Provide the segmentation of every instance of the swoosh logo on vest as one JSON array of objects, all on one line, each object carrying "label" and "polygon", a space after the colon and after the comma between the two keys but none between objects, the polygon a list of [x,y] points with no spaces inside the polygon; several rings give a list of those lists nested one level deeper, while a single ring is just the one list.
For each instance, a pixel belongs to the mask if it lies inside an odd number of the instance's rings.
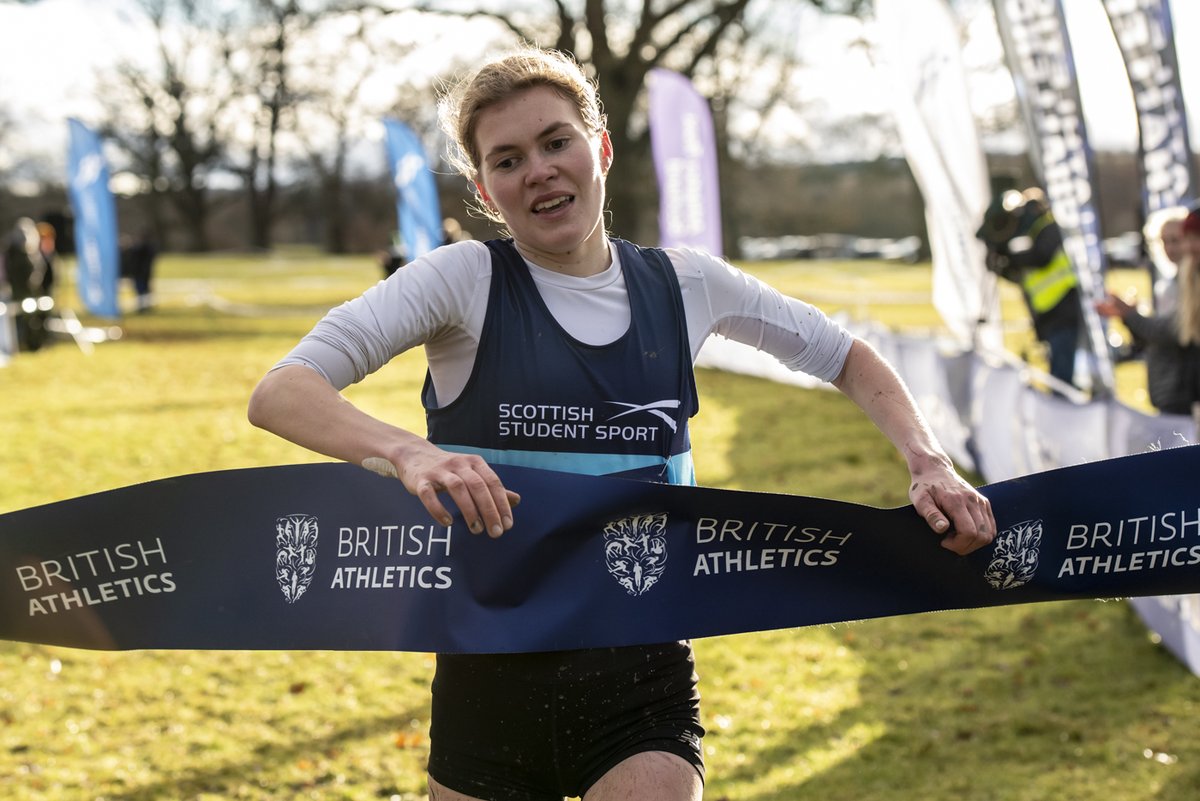
[{"label": "swoosh logo on vest", "polygon": [[616,401],[605,401],[611,404],[626,407],[626,411],[621,412],[608,419],[613,420],[639,412],[646,412],[658,417],[667,423],[673,433],[677,431],[677,423],[672,417],[659,410],[664,409],[678,409],[681,405],[681,401],[677,399],[673,400],[668,399],[640,405]]}]

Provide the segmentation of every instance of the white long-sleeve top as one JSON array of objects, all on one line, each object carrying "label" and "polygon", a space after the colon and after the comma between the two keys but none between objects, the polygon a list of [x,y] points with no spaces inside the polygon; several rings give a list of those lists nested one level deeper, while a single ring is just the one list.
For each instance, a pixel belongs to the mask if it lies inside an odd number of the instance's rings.
[{"label": "white long-sleeve top", "polygon": [[[331,310],[276,367],[299,363],[317,371],[339,390],[366,377],[397,355],[420,344],[425,347],[430,374],[439,407],[456,399],[471,374],[487,309],[492,266],[491,253],[481,241],[466,241],[441,247],[417,259],[357,297]],[[830,381],[840,373],[853,339],[850,334],[816,307],[782,293],[720,259],[692,249],[666,249],[680,282],[692,359],[712,332],[770,353],[790,369]],[[613,264],[600,274],[581,278],[548,270],[526,261],[536,284],[553,316],[570,335],[587,344],[604,345],[622,336],[631,321],[626,287],[617,248],[610,244]]]}]

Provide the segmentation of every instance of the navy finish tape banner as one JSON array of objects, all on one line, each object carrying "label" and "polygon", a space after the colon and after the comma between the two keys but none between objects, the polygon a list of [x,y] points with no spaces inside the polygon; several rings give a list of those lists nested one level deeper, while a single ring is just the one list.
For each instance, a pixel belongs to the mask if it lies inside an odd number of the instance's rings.
[{"label": "navy finish tape banner", "polygon": [[102,649],[293,649],[514,652],[635,644],[925,612],[1077,598],[1104,598],[1200,592],[1200,446],[1190,446],[1055,470],[986,486],[1001,531],[993,545],[964,558],[945,551],[911,506],[887,510],[817,498],[648,483],[508,467],[497,468],[506,485],[522,494],[515,527],[499,539],[469,534],[459,517],[448,527],[433,524],[419,503],[397,483],[348,464],[297,465],[196,474],[108,491],[0,516],[0,639]]}]

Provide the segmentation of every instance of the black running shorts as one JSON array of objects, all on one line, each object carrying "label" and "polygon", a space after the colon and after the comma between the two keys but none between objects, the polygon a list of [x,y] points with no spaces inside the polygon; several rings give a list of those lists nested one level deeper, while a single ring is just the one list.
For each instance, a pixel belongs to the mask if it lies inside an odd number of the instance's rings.
[{"label": "black running shorts", "polygon": [[433,687],[429,774],[439,783],[458,792],[492,801],[560,801],[565,796],[580,796],[613,767],[633,754],[659,750],[682,757],[704,777],[697,682],[690,642],[677,642],[658,645],[514,655],[439,655]]}]

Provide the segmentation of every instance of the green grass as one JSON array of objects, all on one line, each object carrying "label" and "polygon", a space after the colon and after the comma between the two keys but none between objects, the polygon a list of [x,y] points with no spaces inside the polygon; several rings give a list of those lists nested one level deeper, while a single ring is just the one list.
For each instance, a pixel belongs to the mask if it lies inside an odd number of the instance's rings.
[{"label": "green grass", "polygon": [[[707,798],[768,800],[1011,801],[1194,801],[1200,791],[1200,682],[1157,646],[1125,603],[1070,602],[916,616],[697,641],[709,767]],[[7,799],[414,799],[423,797],[431,656],[420,654],[293,652],[97,652],[0,642],[0,797]],[[85,355],[67,341],[16,359],[0,372],[5,414],[0,417],[0,512],[181,473],[321,459],[247,425],[243,407],[253,384],[328,307],[359,292],[378,278],[373,261],[288,254],[289,258],[163,258],[159,268],[161,305],[153,314],[125,318],[123,338]],[[798,390],[740,376],[701,371],[702,408],[693,429],[700,481],[710,485],[826,496],[884,506],[903,504],[907,475],[900,460],[859,412],[836,393]],[[869,264],[803,263],[754,267],[781,288],[898,325],[931,328],[934,316],[926,303],[867,303],[869,294],[905,301],[928,291],[928,268]],[[358,404],[403,426],[420,428],[421,354],[405,356],[348,394]],[[1016,324],[1024,311],[1005,297]]]}]

